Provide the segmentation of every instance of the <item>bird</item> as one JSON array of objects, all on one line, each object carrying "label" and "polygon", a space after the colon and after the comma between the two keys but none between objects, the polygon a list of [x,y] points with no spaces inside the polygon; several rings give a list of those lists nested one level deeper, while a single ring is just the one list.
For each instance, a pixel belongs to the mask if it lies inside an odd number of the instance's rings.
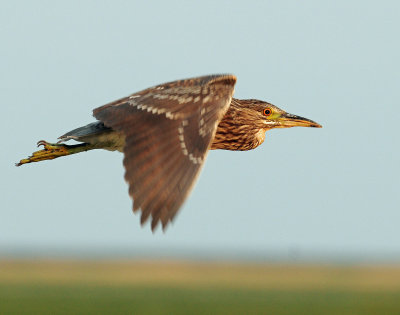
[{"label": "bird", "polygon": [[[97,121],[71,131],[59,137],[55,144],[42,140],[36,144],[42,148],[15,165],[19,166],[29,163],[53,159],[95,149],[101,149],[124,152],[125,179],[129,187],[129,194],[133,201],[133,212],[141,211],[141,226],[151,217],[151,228],[153,232],[160,222],[163,230],[172,221],[191,191],[204,163],[209,151],[218,149],[237,151],[253,150],[264,142],[266,131],[276,128],[305,127],[321,128],[321,125],[309,119],[288,113],[270,103],[255,99],[239,99],[233,98],[236,76],[231,74],[215,74],[174,81],[154,86],[94,109],[93,114]],[[64,143],[73,139],[79,144],[69,145]]]}]

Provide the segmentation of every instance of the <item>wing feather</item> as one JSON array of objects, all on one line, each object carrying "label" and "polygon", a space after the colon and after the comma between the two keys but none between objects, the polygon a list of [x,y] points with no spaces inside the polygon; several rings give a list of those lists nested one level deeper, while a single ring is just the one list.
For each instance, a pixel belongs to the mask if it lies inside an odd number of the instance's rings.
[{"label": "wing feather", "polygon": [[154,231],[160,220],[164,229],[172,220],[191,190],[204,162],[219,123],[229,106],[232,98],[236,77],[232,75],[213,75],[171,82],[153,87],[95,109],[94,116],[108,127],[121,132],[125,135],[124,159],[125,173],[125,178],[129,185],[129,193],[133,200],[133,209],[142,211],[141,222],[144,223],[151,215],[152,219],[151,226]]}]

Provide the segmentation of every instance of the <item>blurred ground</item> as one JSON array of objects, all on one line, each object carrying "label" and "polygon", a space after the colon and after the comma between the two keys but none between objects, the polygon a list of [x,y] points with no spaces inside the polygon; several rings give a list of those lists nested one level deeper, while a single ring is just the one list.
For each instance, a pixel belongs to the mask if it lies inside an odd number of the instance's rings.
[{"label": "blurred ground", "polygon": [[302,265],[215,263],[135,261],[22,261],[8,260],[0,262],[0,314],[189,314],[400,314],[400,266],[370,266]]}]

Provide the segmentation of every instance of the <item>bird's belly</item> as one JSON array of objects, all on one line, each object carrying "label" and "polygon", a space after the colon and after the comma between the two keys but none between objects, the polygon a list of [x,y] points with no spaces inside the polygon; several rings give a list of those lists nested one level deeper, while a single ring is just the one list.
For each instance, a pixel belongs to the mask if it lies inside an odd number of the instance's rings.
[{"label": "bird's belly", "polygon": [[115,131],[108,131],[103,133],[89,136],[85,137],[82,137],[80,140],[87,142],[96,146],[96,148],[103,149],[111,151],[118,151],[123,152],[123,150],[125,143],[125,137],[122,133]]}]

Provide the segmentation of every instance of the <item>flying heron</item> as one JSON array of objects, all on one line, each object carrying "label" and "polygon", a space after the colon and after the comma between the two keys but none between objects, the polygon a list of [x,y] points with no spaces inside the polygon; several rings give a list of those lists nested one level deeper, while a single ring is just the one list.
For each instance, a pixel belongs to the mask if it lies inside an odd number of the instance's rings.
[{"label": "flying heron", "polygon": [[[93,114],[98,121],[73,130],[61,136],[57,143],[49,143],[43,140],[38,142],[38,146],[43,146],[42,150],[34,152],[30,157],[21,160],[17,165],[53,159],[64,156],[95,149],[117,150],[124,153],[125,180],[129,183],[129,193],[133,200],[133,211],[141,210],[141,224],[145,223],[151,214],[151,227],[153,231],[161,220],[163,230],[174,217],[191,190],[202,167],[209,150],[218,149],[244,151],[254,149],[264,142],[266,131],[275,128],[286,128],[298,126],[322,128],[320,124],[308,119],[288,113],[270,103],[254,99],[241,100],[233,98],[236,76],[229,74],[224,75],[211,75],[171,82],[152,87],[105,105],[94,109]],[[82,143],[74,145],[67,145],[62,143],[72,139]]]}]

